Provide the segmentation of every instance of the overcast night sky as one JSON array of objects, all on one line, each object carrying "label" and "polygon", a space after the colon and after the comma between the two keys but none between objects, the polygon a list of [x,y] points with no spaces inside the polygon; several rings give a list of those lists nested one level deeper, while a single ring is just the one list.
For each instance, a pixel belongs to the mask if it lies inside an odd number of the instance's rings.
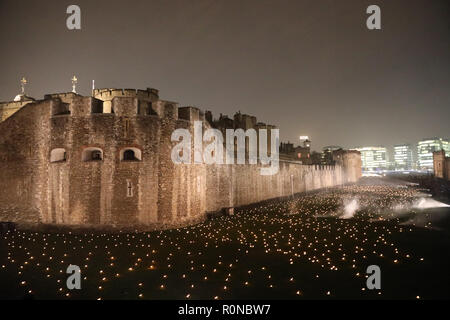
[{"label": "overcast night sky", "polygon": [[[340,145],[344,147],[397,144],[434,136],[450,138],[450,0],[373,1],[357,0],[275,0],[180,0],[74,1],[48,0],[34,1],[0,0],[0,101],[12,100],[20,91],[19,80],[24,75],[30,82],[26,93],[40,99],[47,93],[71,91],[71,78],[75,73],[79,80],[78,93],[89,95],[93,78],[97,88],[159,88],[161,98],[210,110],[217,116],[221,113],[231,116],[237,111],[257,116],[258,120],[279,126],[282,141],[298,141],[298,135],[310,135],[315,151],[326,145]],[[82,31],[69,31],[66,27],[66,9],[71,3],[81,6]],[[382,30],[369,31],[366,26],[366,7],[374,3],[381,7]]]}]

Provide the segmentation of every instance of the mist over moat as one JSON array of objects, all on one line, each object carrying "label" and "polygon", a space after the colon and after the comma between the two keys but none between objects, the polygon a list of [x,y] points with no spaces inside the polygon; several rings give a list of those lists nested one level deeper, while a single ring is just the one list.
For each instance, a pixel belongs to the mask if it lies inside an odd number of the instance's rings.
[{"label": "mist over moat", "polygon": [[[358,184],[317,190],[282,199],[268,201],[236,209],[234,215],[218,217],[190,227],[162,231],[144,232],[106,232],[64,229],[48,231],[38,230],[20,230],[3,232],[0,242],[0,280],[3,286],[0,298],[9,299],[27,298],[44,299],[317,299],[414,299],[449,298],[448,284],[450,279],[447,271],[450,265],[444,254],[450,249],[450,207],[444,202],[432,198],[427,190],[417,184],[386,178],[361,178]],[[81,270],[81,290],[68,290],[66,286],[66,269],[69,264],[78,265]],[[382,289],[369,291],[366,286],[366,270],[369,265],[380,266]]]}]

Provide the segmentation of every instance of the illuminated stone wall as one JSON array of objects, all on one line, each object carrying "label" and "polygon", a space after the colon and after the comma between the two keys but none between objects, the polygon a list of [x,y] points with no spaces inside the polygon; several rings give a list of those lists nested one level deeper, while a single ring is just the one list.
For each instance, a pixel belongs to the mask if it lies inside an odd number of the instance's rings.
[{"label": "illuminated stone wall", "polygon": [[13,102],[8,102],[0,103],[0,123],[5,120],[11,116],[19,110],[25,105],[31,102],[29,101],[15,101]]},{"label": "illuminated stone wall", "polygon": [[329,187],[352,182],[343,178],[343,168],[339,166],[311,166],[281,161],[279,173],[271,176],[266,176],[260,175],[260,166],[238,165],[211,165],[207,166],[207,174],[208,178],[206,183],[207,211],[216,211],[226,207],[236,207],[275,198],[289,196],[293,194]]},{"label": "illuminated stone wall", "polygon": [[444,150],[440,150],[442,151],[437,151],[433,153],[433,162],[434,176],[438,178],[447,179],[445,180],[450,180],[450,157],[446,157],[445,154]]},{"label": "illuminated stone wall", "polygon": [[[137,96],[116,96],[107,101],[115,113],[103,112],[104,101],[93,97],[48,95],[45,100],[26,105],[0,124],[0,220],[34,224],[40,223],[66,225],[166,228],[192,224],[205,219],[208,212],[220,210],[225,207],[234,207],[324,187],[329,187],[357,180],[357,174],[352,174],[361,168],[346,168],[348,161],[336,166],[308,166],[281,161],[279,173],[272,176],[262,176],[258,165],[218,165],[190,164],[176,165],[171,161],[171,151],[174,144],[170,140],[172,132],[177,128],[186,128],[193,132],[193,120],[204,120],[204,114],[195,108],[179,108],[176,103],[160,100],[143,105]],[[136,161],[123,160],[124,150],[139,150],[141,159]],[[83,161],[92,150],[101,150],[102,160]],[[143,106],[153,109],[141,112]]]}]

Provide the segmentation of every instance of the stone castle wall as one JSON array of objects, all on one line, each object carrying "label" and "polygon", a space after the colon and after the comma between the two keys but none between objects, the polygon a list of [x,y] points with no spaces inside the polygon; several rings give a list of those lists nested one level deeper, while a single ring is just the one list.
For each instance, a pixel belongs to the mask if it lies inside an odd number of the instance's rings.
[{"label": "stone castle wall", "polygon": [[[204,120],[203,114],[197,109],[178,108],[178,104],[160,100],[154,101],[145,107],[153,109],[140,113],[142,104],[138,97],[116,96],[108,101],[114,113],[104,112],[104,100],[71,94],[70,100],[48,95],[45,100],[28,104],[0,124],[0,219],[26,223],[37,223],[70,225],[141,226],[160,228],[191,224],[205,219],[207,212],[216,211],[226,207],[234,207],[324,187],[329,187],[357,180],[361,167],[346,167],[349,163],[335,166],[306,166],[295,163],[281,162],[279,173],[272,176],[261,176],[258,165],[236,165],[174,164],[171,159],[171,150],[176,143],[170,141],[172,132],[177,128],[185,128],[193,131],[193,120]],[[83,161],[85,155],[93,149],[102,151],[102,161]],[[133,149],[140,153],[140,161],[123,160],[124,150]],[[59,157],[65,152],[64,159],[54,158],[59,151]]]},{"label": "stone castle wall", "polygon": [[450,180],[450,157],[446,157],[444,150],[440,150],[442,151],[437,151],[433,153],[433,165],[434,173],[435,177],[444,179],[449,180]]},{"label": "stone castle wall", "polygon": [[25,105],[31,102],[29,101],[11,101],[13,102],[8,102],[0,103],[0,122],[1,122],[5,120],[11,116]]},{"label": "stone castle wall", "polygon": [[225,207],[234,207],[246,205],[270,199],[289,196],[294,194],[317,189],[329,187],[351,182],[344,177],[342,167],[338,166],[310,166],[294,163],[281,161],[278,174],[270,176],[266,176],[260,175],[260,166],[238,165],[210,165],[206,167],[207,173],[206,189],[207,207],[207,211],[215,211]]}]

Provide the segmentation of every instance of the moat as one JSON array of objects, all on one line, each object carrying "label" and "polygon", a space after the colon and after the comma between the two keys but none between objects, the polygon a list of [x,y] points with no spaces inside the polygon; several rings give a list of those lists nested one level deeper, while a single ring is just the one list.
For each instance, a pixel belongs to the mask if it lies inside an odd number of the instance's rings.
[{"label": "moat", "polygon": [[[73,232],[62,230],[51,232],[17,230],[3,233],[0,240],[0,280],[3,288],[0,295],[4,299],[214,299],[448,299],[450,282],[448,253],[450,249],[450,208],[446,203],[432,199],[426,191],[415,184],[379,178],[364,178],[356,185],[326,189],[298,195],[292,199],[268,201],[236,210],[235,215],[221,217],[190,227],[163,231],[102,233],[93,231]],[[366,267],[375,264],[381,268],[381,290],[367,290],[366,285]],[[68,290],[66,286],[68,264],[78,265],[81,269],[81,290]]]}]

